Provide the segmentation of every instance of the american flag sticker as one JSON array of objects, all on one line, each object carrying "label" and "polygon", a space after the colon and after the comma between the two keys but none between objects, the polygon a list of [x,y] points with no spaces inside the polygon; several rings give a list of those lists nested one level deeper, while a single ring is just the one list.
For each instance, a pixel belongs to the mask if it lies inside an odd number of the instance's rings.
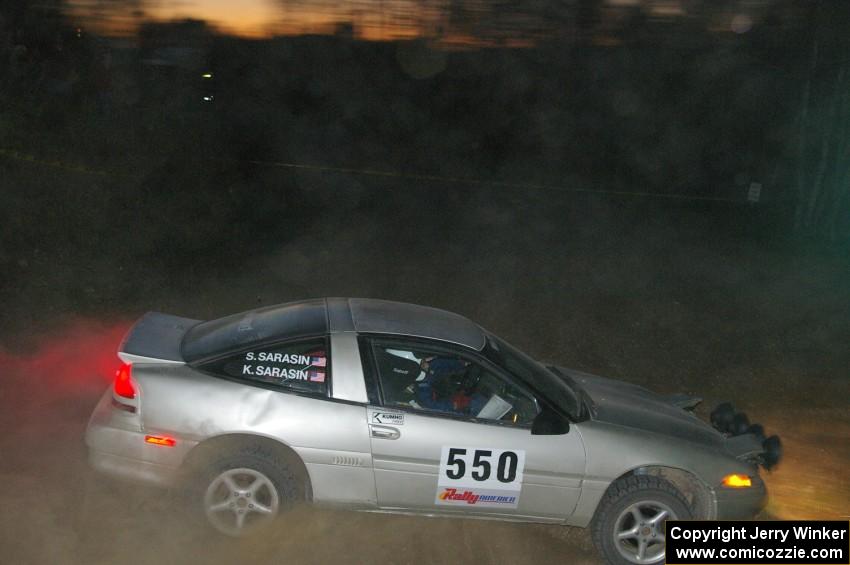
[{"label": "american flag sticker", "polygon": [[310,356],[310,365],[316,367],[326,367],[327,361],[326,357]]},{"label": "american flag sticker", "polygon": [[309,382],[314,382],[325,383],[325,373],[322,371],[311,370],[307,372]]}]

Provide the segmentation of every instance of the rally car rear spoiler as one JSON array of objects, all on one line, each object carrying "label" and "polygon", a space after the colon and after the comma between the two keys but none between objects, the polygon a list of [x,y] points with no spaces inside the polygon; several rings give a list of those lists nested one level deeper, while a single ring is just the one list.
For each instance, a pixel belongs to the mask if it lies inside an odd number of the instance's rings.
[{"label": "rally car rear spoiler", "polygon": [[135,323],[124,338],[119,348],[118,355],[122,360],[128,363],[184,363],[181,351],[181,342],[186,332],[201,321],[157,312],[148,312]]}]

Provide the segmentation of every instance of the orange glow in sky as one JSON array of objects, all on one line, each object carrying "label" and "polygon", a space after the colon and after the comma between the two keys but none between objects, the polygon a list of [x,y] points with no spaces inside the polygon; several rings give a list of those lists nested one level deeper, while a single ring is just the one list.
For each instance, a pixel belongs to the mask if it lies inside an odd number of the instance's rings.
[{"label": "orange glow in sky", "polygon": [[241,0],[237,2],[230,0],[179,0],[175,2],[155,4],[145,11],[150,18],[158,20],[193,19],[205,20],[223,31],[239,35],[253,37],[269,35],[270,27],[283,15],[279,4],[275,5],[272,0]]},{"label": "orange glow in sky", "polygon": [[108,35],[130,35],[141,21],[167,21],[189,19],[203,20],[222,32],[233,35],[258,38],[279,35],[322,34],[332,33],[339,24],[352,22],[359,37],[370,40],[384,40],[416,37],[422,35],[423,25],[421,9],[415,0],[396,0],[391,4],[394,14],[384,10],[389,7],[380,0],[360,0],[356,2],[335,2],[319,0],[305,0],[288,2],[276,0],[178,0],[174,2],[154,1],[142,2],[140,15],[134,16],[129,7],[114,3],[115,9],[105,13],[101,6],[90,0],[71,0],[67,14],[93,31]]},{"label": "orange glow in sky", "polygon": [[[518,47],[533,45],[535,41],[552,33],[560,20],[531,7],[528,12],[521,8],[515,11],[481,0],[441,0],[426,3],[419,0],[129,0],[110,2],[99,0],[65,0],[66,12],[74,25],[80,25],[97,34],[132,37],[140,24],[150,21],[163,22],[191,19],[204,21],[221,33],[250,38],[266,38],[279,35],[331,34],[347,23],[358,39],[377,41],[422,38],[443,46],[462,46],[507,45]],[[651,16],[670,21],[687,15],[682,0],[604,0],[603,4],[614,10],[640,7]],[[459,7],[462,17],[455,19],[453,6]],[[568,2],[563,14],[573,14]],[[603,42],[607,38],[601,35],[596,39]],[[749,0],[757,4],[768,0]]]}]

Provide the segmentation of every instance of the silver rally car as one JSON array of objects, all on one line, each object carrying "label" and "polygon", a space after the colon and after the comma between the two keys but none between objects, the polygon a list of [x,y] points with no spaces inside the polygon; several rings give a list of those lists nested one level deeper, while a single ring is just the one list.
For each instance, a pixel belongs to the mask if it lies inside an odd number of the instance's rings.
[{"label": "silver rally car", "polygon": [[369,511],[476,517],[591,527],[595,543],[605,560],[614,563],[655,563],[664,560],[666,519],[725,519],[751,517],[763,507],[767,495],[757,466],[770,467],[778,461],[780,444],[726,403],[713,412],[710,426],[691,412],[700,399],[686,396],[663,397],[637,386],[537,362],[463,316],[432,308],[383,300],[327,298],[267,307],[207,322],[149,312],[132,327],[117,353],[124,363],[92,414],[86,437],[92,467],[107,474],[162,485],[186,484],[211,526],[228,535],[241,535],[271,524],[274,518],[298,501]]}]

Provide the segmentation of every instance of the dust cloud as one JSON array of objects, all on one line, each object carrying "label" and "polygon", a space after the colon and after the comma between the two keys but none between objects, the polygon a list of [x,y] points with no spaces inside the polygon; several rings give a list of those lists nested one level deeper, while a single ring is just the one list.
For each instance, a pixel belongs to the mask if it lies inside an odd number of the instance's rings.
[{"label": "dust cloud", "polygon": [[[457,34],[491,47],[444,49],[433,41],[368,42],[351,21],[327,36],[229,37],[204,21],[145,22],[145,1],[90,2],[102,16],[138,19],[138,37],[106,38],[62,16],[62,10],[81,2],[13,3],[0,22],[0,373],[0,562],[13,564],[354,562],[587,563],[597,561],[586,531],[546,526],[361,514],[301,508],[281,519],[279,529],[261,540],[226,540],[207,531],[183,493],[114,482],[89,472],[83,438],[87,420],[116,365],[115,348],[131,322],[150,309],[202,320],[285,301],[324,296],[372,297],[426,304],[462,313],[539,359],[649,387],[661,393],[685,392],[705,398],[701,414],[727,399],[785,442],[785,461],[766,478],[772,497],[764,518],[835,518],[850,515],[850,340],[850,310],[846,165],[840,159],[850,117],[845,71],[850,2],[796,3],[779,12],[772,2],[747,2],[741,17],[707,2],[692,2],[683,16],[645,12],[633,2],[495,3],[486,19],[474,11],[448,14]],[[532,28],[551,31],[518,45]],[[762,187],[758,203],[747,200],[755,186]]]},{"label": "dust cloud", "polygon": [[27,353],[0,352],[0,400],[4,406],[0,416],[0,455],[0,499],[5,510],[0,515],[0,550],[3,562],[21,564],[131,563],[267,563],[285,560],[302,563],[363,563],[471,562],[516,563],[543,552],[548,560],[572,554],[578,564],[595,562],[587,533],[558,527],[352,513],[300,507],[280,519],[276,529],[259,538],[236,540],[217,535],[204,524],[192,498],[182,489],[163,490],[107,479],[88,470],[83,436],[88,416],[120,363],[115,352],[130,323],[77,321],[33,343]]},{"label": "dust cloud", "polygon": [[[599,200],[551,199],[545,207],[531,193],[526,199],[412,189],[404,193],[375,191],[380,196],[348,203],[343,211],[305,229],[276,248],[246,257],[244,267],[194,281],[193,291],[163,285],[144,300],[174,314],[205,319],[257,306],[313,296],[370,296],[424,303],[461,312],[542,359],[640,384],[662,392],[689,392],[705,397],[704,416],[717,401],[730,400],[786,443],[785,461],[766,478],[772,498],[763,518],[838,518],[850,509],[850,487],[847,480],[850,387],[845,376],[847,319],[834,314],[847,309],[847,295],[842,290],[846,266],[825,256],[786,253],[754,241],[726,236],[700,210],[621,207]],[[344,562],[424,563],[429,562],[533,563],[567,559],[576,564],[597,562],[587,531],[561,527],[352,513],[302,507],[281,519],[277,530],[260,539],[236,540],[217,537],[198,520],[194,504],[179,490],[164,491],[108,480],[88,471],[83,436],[87,419],[117,364],[116,346],[138,311],[113,303],[116,314],[23,333],[0,355],[2,422],[0,473],[0,545],[6,560],[16,563],[266,563],[286,559],[305,563]],[[443,206],[433,213],[434,198]]]}]

